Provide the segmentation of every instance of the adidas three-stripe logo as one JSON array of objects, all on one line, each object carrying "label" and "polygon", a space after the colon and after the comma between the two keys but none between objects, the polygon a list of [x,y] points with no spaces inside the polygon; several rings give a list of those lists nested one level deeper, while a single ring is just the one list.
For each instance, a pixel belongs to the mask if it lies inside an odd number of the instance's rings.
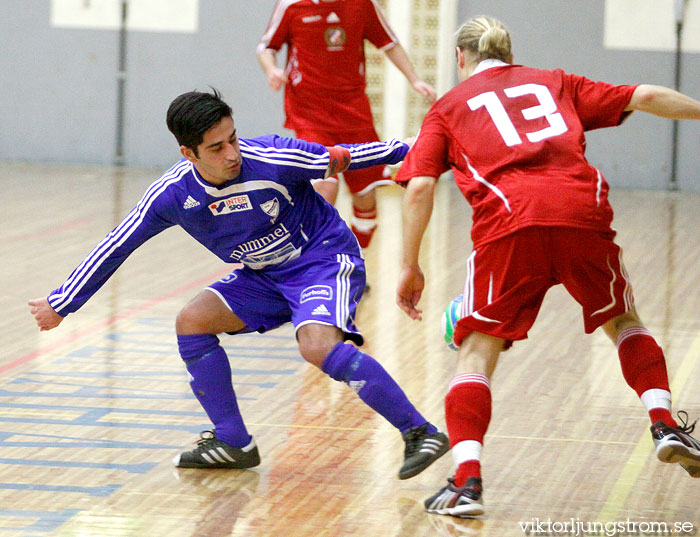
[{"label": "adidas three-stripe logo", "polygon": [[203,458],[210,464],[223,463],[230,462],[234,462],[237,460],[232,457],[225,451],[223,447],[217,447],[201,453],[202,458]]},{"label": "adidas three-stripe logo", "polygon": [[360,390],[366,385],[366,381],[364,380],[358,380],[360,381],[354,380],[356,381],[349,381],[348,384],[350,388],[354,391],[359,394]]},{"label": "adidas three-stripe logo", "polygon": [[183,205],[183,209],[189,209],[200,205],[200,202],[196,200],[191,196],[188,196],[188,197]]},{"label": "adidas three-stripe logo", "polygon": [[446,488],[430,505],[429,508],[434,509],[443,509],[447,507],[452,507],[454,506],[459,495],[459,493],[454,492]]},{"label": "adidas three-stripe logo", "polygon": [[426,438],[422,443],[421,447],[419,452],[431,453],[429,454],[434,455],[439,451],[442,446],[442,442],[438,440],[430,438]]},{"label": "adidas three-stripe logo", "polygon": [[312,311],[312,315],[321,315],[330,316],[331,314],[328,310],[324,304],[322,304],[318,306]]}]

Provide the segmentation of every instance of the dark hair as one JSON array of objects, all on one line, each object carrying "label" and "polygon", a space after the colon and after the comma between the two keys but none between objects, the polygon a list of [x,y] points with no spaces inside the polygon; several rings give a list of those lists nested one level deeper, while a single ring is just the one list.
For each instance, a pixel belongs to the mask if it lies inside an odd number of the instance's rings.
[{"label": "dark hair", "polygon": [[180,145],[192,149],[198,158],[197,148],[202,142],[205,132],[220,122],[223,118],[232,117],[232,108],[222,100],[221,95],[216,89],[212,88],[212,93],[193,91],[185,93],[175,98],[171,103],[167,112],[167,127],[173,134]]}]

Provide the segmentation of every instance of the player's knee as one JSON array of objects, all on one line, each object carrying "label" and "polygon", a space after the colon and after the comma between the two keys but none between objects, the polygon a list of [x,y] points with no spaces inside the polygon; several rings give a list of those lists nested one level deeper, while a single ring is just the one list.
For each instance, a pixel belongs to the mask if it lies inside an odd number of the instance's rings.
[{"label": "player's knee", "polygon": [[334,326],[314,323],[309,323],[300,327],[297,333],[297,338],[301,355],[305,360],[321,369],[325,359],[332,351],[338,342],[342,342],[343,334],[340,329]]},{"label": "player's knee", "polygon": [[635,310],[631,310],[615,317],[607,321],[603,326],[603,328],[607,335],[614,341],[616,341],[618,334],[625,329],[638,326],[643,326],[642,322]]},{"label": "player's knee", "polygon": [[191,334],[192,322],[192,316],[185,306],[177,315],[175,324],[176,330],[177,335],[187,334]]},{"label": "player's knee", "polygon": [[300,352],[303,358],[308,362],[320,368],[321,368],[326,358],[332,350],[335,343],[317,339],[300,341],[299,346]]},{"label": "player's knee", "polygon": [[190,303],[181,309],[176,318],[176,332],[178,335],[189,334],[209,333],[207,319],[207,315],[198,308],[192,303]]}]

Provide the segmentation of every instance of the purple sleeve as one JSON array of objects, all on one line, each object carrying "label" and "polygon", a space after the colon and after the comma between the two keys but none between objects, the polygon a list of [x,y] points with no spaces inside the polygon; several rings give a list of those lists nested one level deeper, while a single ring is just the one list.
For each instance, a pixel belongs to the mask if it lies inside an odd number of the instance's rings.
[{"label": "purple sleeve", "polygon": [[64,316],[76,311],[96,293],[133,251],[146,241],[172,224],[159,217],[156,213],[156,202],[159,195],[164,195],[159,183],[154,183],[137,205],[128,214],[120,224],[116,227],[94,248],[61,286],[50,293],[48,297],[49,304],[59,315]]}]

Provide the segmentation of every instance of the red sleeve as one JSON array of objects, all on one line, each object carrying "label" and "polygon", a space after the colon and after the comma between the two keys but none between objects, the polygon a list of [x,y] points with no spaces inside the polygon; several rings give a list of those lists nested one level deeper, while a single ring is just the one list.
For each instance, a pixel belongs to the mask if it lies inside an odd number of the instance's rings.
[{"label": "red sleeve", "polygon": [[265,32],[257,48],[258,54],[268,48],[277,51],[288,41],[290,23],[290,19],[288,7],[289,3],[283,0],[278,0],[275,6],[271,17]]},{"label": "red sleeve", "polygon": [[435,106],[426,114],[417,138],[413,146],[406,156],[400,169],[394,180],[404,186],[411,178],[420,176],[438,177],[450,169],[449,158],[449,137],[444,123]]},{"label": "red sleeve", "polygon": [[570,88],[576,110],[585,131],[601,128],[617,126],[626,118],[629,113],[624,111],[630,101],[636,85],[614,85],[602,82],[595,82],[578,75],[564,74],[565,80]]},{"label": "red sleeve", "polygon": [[389,25],[380,6],[376,0],[367,0],[367,7],[366,9],[367,15],[364,38],[370,41],[377,49],[382,49],[391,44],[399,41]]}]

